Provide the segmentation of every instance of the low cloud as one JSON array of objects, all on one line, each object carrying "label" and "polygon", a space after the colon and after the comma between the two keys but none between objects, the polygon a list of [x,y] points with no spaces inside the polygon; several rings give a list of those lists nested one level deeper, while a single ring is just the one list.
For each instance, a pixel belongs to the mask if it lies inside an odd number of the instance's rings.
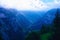
[{"label": "low cloud", "polygon": [[45,3],[43,1],[39,0],[0,0],[0,6],[2,6],[6,8],[12,8],[20,10],[44,10],[53,8],[57,8],[60,7],[60,1],[58,0],[54,0],[53,2],[49,2]]}]

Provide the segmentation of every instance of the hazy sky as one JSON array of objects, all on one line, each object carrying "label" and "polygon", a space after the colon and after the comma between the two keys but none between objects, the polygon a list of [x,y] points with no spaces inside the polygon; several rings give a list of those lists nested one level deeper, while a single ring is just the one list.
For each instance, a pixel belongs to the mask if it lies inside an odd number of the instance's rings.
[{"label": "hazy sky", "polygon": [[53,2],[55,0],[40,0],[46,3],[47,2]]},{"label": "hazy sky", "polygon": [[44,10],[52,8],[56,8],[60,7],[60,0],[0,0],[0,6],[2,6],[6,8],[12,8],[20,10]]}]

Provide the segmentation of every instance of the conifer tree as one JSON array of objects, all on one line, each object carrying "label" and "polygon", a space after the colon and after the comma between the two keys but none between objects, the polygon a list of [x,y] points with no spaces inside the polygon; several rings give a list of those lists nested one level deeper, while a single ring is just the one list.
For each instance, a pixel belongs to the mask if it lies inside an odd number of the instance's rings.
[{"label": "conifer tree", "polygon": [[52,36],[52,40],[60,40],[60,16],[59,9],[57,9],[56,16],[54,20],[54,29],[55,27],[53,38]]}]

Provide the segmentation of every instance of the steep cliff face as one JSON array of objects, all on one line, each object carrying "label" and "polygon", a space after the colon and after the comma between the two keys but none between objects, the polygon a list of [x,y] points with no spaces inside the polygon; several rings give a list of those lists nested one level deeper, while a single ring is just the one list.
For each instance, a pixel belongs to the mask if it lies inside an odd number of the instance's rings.
[{"label": "steep cliff face", "polygon": [[58,9],[50,9],[52,10],[48,10],[48,11],[44,13],[43,11],[43,15],[40,15],[43,17],[39,17],[31,26],[31,29],[34,30],[40,30],[41,29],[43,25],[47,27],[52,27],[53,25],[53,21],[55,17],[56,11]]},{"label": "steep cliff face", "polygon": [[[20,20],[18,21],[18,19],[16,18],[16,15],[17,13],[15,14],[15,11],[12,12],[11,10],[5,9],[4,8],[0,8],[0,13],[1,15],[0,15],[0,31],[1,31],[2,36],[3,40],[23,40],[24,39],[24,33],[23,33],[23,30],[24,28],[22,28],[20,25],[22,22],[21,23],[19,22]],[[22,20],[21,21],[25,19],[23,18],[21,16]],[[21,15],[21,14],[20,14]],[[18,22],[17,21],[18,21]],[[20,24],[19,23],[20,23]],[[23,25],[22,26],[23,26]]]}]

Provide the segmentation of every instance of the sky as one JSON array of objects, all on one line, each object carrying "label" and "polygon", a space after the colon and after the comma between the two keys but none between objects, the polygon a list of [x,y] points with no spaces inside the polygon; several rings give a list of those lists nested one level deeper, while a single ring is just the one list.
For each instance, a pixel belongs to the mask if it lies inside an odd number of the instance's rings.
[{"label": "sky", "polygon": [[55,8],[60,8],[60,0],[0,0],[0,6],[7,8],[13,8],[19,10],[45,10]]}]

